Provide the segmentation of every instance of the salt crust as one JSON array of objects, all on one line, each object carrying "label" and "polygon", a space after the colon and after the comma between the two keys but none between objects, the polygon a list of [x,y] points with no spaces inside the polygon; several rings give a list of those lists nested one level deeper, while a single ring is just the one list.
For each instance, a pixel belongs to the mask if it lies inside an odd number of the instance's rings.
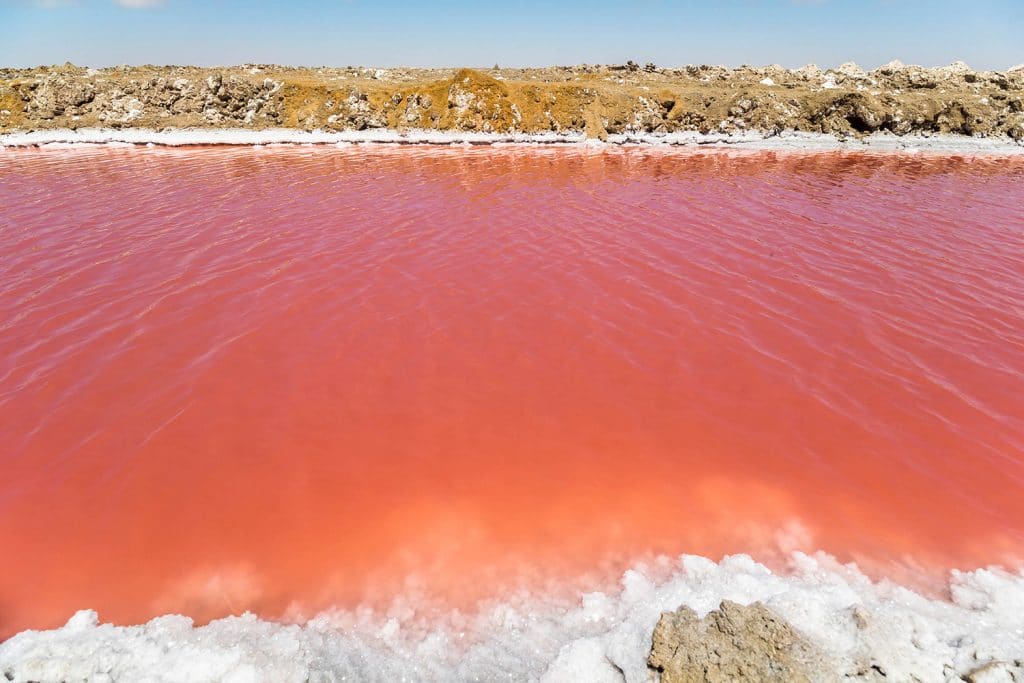
[{"label": "salt crust", "polygon": [[46,130],[0,134],[0,147],[54,146],[86,144],[182,146],[199,145],[347,144],[370,143],[465,145],[503,144],[568,144],[592,146],[636,144],[650,146],[721,146],[771,150],[815,151],[848,150],[922,152],[963,154],[1024,155],[1024,144],[1008,138],[975,138],[955,135],[899,136],[888,133],[878,133],[859,138],[838,139],[832,135],[794,132],[767,135],[756,131],[729,134],[688,132],[661,134],[609,134],[607,143],[585,138],[582,133],[511,134],[380,129],[336,132],[284,129],[251,130],[237,129],[187,129],[162,131],[130,128],[114,129]]},{"label": "salt crust", "polygon": [[162,616],[140,626],[120,627],[100,623],[94,611],[78,611],[63,628],[41,632],[26,631],[0,644],[0,674],[17,683],[63,681],[169,681],[209,682],[537,680],[547,683],[566,681],[650,681],[654,675],[646,665],[652,631],[660,613],[686,604],[703,616],[726,599],[745,604],[760,600],[816,645],[840,675],[884,671],[888,681],[947,681],[991,663],[986,672],[1010,674],[1024,658],[1024,575],[992,569],[950,573],[949,600],[930,598],[889,581],[873,582],[852,565],[842,565],[827,555],[792,554],[790,571],[776,574],[746,555],[729,556],[718,563],[698,556],[656,560],[625,572],[616,590],[572,596],[509,595],[484,605],[474,614],[452,612],[428,618],[417,611],[415,601],[399,600],[386,612],[363,609],[325,613],[299,625],[268,622],[247,614],[196,627],[184,616]]}]

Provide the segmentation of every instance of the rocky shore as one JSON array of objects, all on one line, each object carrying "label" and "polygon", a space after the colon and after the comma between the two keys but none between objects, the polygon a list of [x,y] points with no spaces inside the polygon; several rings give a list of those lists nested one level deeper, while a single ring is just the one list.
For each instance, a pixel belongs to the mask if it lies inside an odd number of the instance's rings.
[{"label": "rocky shore", "polygon": [[226,68],[124,66],[98,70],[66,65],[28,69],[0,69],[0,134],[79,129],[213,130],[382,131],[443,131],[455,133],[575,134],[597,139],[634,134],[774,135],[790,132],[832,135],[839,139],[855,139],[874,133],[908,136],[947,135],[1024,144],[1024,64],[1004,71],[974,71],[962,62],[935,69],[892,63],[868,72],[851,63],[823,71],[812,64],[792,71],[778,66],[729,68],[703,65],[669,68],[636,64],[525,69],[439,69],[295,68],[267,65],[248,65]]}]

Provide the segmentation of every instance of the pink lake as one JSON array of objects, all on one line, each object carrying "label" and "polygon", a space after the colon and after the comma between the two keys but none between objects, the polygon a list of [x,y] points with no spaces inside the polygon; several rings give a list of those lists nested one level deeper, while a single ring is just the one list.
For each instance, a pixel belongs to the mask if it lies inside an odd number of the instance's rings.
[{"label": "pink lake", "polygon": [[823,550],[878,575],[928,587],[950,567],[1021,566],[1024,526],[1024,160],[935,156],[507,147],[467,148],[352,146],[348,148],[41,149],[0,151],[0,556],[0,638],[23,629],[59,626],[78,608],[95,608],[105,620],[130,624],[172,611],[204,620],[249,609],[267,618],[387,599],[411,588],[444,604],[465,605],[512,587],[597,583],[650,555],[747,553],[770,564],[793,550]]}]

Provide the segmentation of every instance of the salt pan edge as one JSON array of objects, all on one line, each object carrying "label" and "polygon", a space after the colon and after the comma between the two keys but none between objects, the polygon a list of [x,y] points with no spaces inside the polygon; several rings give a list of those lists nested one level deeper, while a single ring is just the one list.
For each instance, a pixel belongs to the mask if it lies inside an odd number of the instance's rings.
[{"label": "salt pan edge", "polygon": [[190,129],[170,130],[82,128],[31,131],[0,134],[0,148],[95,144],[157,145],[162,146],[311,144],[316,145],[372,143],[396,144],[479,145],[510,144],[567,144],[600,147],[607,145],[640,145],[656,147],[688,147],[721,146],[783,151],[852,151],[929,152],[959,154],[1024,155],[1024,145],[1009,138],[973,138],[949,134],[897,136],[889,133],[877,133],[858,138],[841,139],[829,134],[791,132],[769,135],[754,131],[740,134],[684,132],[660,134],[609,134],[607,143],[585,137],[584,133],[486,133],[380,129],[335,132],[286,129],[249,130],[245,129]]},{"label": "salt pan edge", "polygon": [[625,573],[616,592],[582,594],[571,600],[516,595],[484,606],[477,614],[450,613],[440,619],[418,617],[413,603],[399,601],[386,613],[361,610],[323,614],[302,625],[267,622],[250,615],[222,619],[197,629],[185,616],[161,616],[142,626],[120,627],[99,623],[95,611],[79,611],[61,630],[22,632],[0,645],[0,672],[15,683],[75,680],[104,681],[230,681],[453,680],[626,681],[636,683],[657,677],[646,665],[652,630],[661,612],[687,605],[703,616],[726,599],[745,604],[761,601],[819,648],[839,675],[884,675],[887,680],[947,681],[980,669],[1006,677],[1024,674],[1024,575],[992,569],[950,573],[949,601],[930,598],[888,581],[873,582],[852,565],[841,565],[828,555],[791,555],[791,572],[777,575],[743,554],[716,562],[693,555],[641,565]]}]

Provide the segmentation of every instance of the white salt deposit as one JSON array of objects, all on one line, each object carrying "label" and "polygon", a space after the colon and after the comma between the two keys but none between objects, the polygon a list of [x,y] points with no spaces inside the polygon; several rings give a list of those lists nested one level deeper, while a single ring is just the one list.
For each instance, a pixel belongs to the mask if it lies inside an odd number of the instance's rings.
[{"label": "white salt deposit", "polygon": [[498,134],[420,130],[400,131],[392,129],[374,129],[336,132],[287,129],[250,130],[246,129],[182,129],[158,131],[140,128],[110,129],[44,130],[0,135],[0,146],[32,146],[82,144],[108,144],[116,142],[134,144],[152,143],[169,146],[207,145],[328,144],[341,142],[366,143],[450,144],[467,142],[477,144],[487,144],[495,142],[576,142],[583,139],[583,134],[567,135],[553,133],[533,134],[510,133]]},{"label": "white salt deposit", "polygon": [[964,136],[937,134],[929,136],[917,135],[900,136],[887,132],[874,133],[860,138],[853,137],[841,139],[831,135],[801,132],[786,132],[775,135],[767,135],[759,131],[706,133],[684,132],[660,134],[646,133],[632,133],[609,135],[608,142],[612,144],[633,144],[687,146],[722,146],[783,151],[843,151],[933,152],[947,154],[966,154],[1019,155],[1024,154],[1024,144],[1005,138],[969,138]]},{"label": "white salt deposit", "polygon": [[417,616],[414,605],[398,602],[386,614],[363,610],[322,615],[301,626],[270,623],[249,615],[224,619],[196,629],[187,617],[163,616],[142,626],[120,627],[99,624],[95,611],[77,612],[61,630],[21,633],[0,645],[0,673],[14,683],[62,681],[225,681],[229,682],[530,680],[546,682],[580,681],[640,683],[656,677],[646,666],[652,630],[661,612],[687,604],[703,616],[726,599],[746,604],[759,600],[789,622],[827,655],[840,675],[884,670],[887,680],[949,681],[991,663],[986,676],[1024,676],[1024,576],[994,569],[951,573],[948,601],[928,598],[890,582],[873,583],[853,566],[842,566],[827,556],[795,554],[788,574],[776,575],[747,556],[732,556],[719,563],[693,556],[636,567],[623,576],[618,591],[586,594],[572,599],[518,595],[487,605],[474,615],[451,613],[435,620]]},{"label": "white salt deposit", "polygon": [[[250,130],[244,129],[184,129],[157,131],[139,128],[120,129],[62,129],[0,134],[0,150],[9,147],[55,147],[84,144],[185,146],[198,145],[232,145],[255,146],[291,144],[332,144],[339,145],[369,143],[398,144],[479,145],[502,144],[567,144],[593,146],[603,144],[586,138],[583,133],[489,133],[449,131],[376,129],[336,132],[287,129]],[[776,134],[757,131],[705,133],[687,131],[674,133],[624,133],[608,135],[607,144],[746,147],[754,149],[808,151],[854,150],[903,151],[930,151],[952,154],[1024,155],[1024,142],[1005,137],[979,138],[943,134],[898,136],[884,131],[859,138],[840,139],[832,135],[789,131]]]}]

